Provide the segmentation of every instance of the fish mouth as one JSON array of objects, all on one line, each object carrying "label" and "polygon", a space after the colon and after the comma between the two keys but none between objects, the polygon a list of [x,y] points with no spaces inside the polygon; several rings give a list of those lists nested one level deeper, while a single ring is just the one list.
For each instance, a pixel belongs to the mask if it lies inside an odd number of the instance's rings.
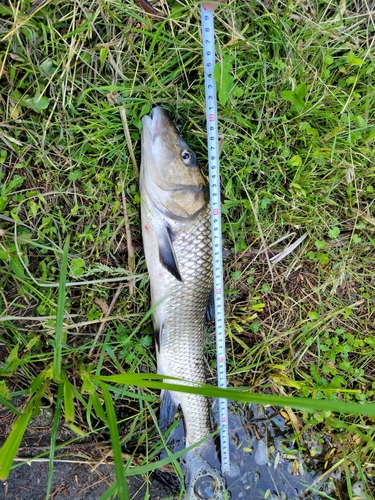
[{"label": "fish mouth", "polygon": [[158,138],[162,129],[169,121],[168,115],[164,109],[158,106],[154,107],[149,114],[150,115],[145,115],[142,119],[142,123],[144,130],[147,130],[152,143]]}]

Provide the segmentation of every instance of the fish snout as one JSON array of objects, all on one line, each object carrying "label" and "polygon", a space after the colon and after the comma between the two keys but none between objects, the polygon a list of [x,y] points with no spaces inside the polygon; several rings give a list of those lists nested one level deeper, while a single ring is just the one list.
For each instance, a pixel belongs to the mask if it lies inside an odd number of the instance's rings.
[{"label": "fish snout", "polygon": [[166,133],[171,127],[174,131],[175,128],[168,115],[166,111],[162,107],[156,106],[150,112],[147,118],[148,119],[150,136],[152,143],[154,143],[156,139],[160,136],[161,132]]}]

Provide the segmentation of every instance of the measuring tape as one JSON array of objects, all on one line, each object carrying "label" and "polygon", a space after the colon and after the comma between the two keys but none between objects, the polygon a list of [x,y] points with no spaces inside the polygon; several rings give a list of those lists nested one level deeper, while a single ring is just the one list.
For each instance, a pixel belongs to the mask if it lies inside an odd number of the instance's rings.
[{"label": "measuring tape", "polygon": [[[202,37],[204,62],[205,92],[207,129],[208,158],[209,162],[210,201],[211,215],[212,239],[214,284],[215,312],[216,341],[217,355],[218,387],[226,389],[226,357],[225,342],[224,297],[222,245],[221,212],[219,158],[218,127],[216,88],[214,77],[215,51],[213,12],[206,11],[202,4],[201,9]],[[230,466],[228,420],[228,414],[227,399],[218,398],[219,408],[221,463],[223,473],[229,472]]]}]

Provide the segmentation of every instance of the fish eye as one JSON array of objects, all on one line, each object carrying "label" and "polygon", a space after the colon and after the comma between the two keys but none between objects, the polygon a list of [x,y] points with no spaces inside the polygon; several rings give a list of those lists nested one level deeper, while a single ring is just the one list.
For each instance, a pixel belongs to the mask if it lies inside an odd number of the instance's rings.
[{"label": "fish eye", "polygon": [[187,149],[183,149],[181,152],[181,158],[185,166],[195,166],[196,162],[195,155],[191,150]]}]

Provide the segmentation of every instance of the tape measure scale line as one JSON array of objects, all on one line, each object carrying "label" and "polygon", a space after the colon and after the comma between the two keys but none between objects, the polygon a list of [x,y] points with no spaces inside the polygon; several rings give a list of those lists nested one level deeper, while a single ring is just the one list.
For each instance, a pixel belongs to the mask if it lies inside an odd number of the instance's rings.
[{"label": "tape measure scale line", "polygon": [[[211,216],[214,284],[215,316],[218,381],[218,387],[226,388],[226,359],[225,340],[224,297],[222,245],[220,187],[219,158],[218,123],[217,109],[216,86],[214,78],[215,52],[213,13],[207,11],[201,6],[202,39],[203,47],[207,130],[207,136],[209,171]],[[230,466],[228,420],[228,414],[227,399],[218,399],[219,408],[221,463],[223,473],[229,472]]]}]

